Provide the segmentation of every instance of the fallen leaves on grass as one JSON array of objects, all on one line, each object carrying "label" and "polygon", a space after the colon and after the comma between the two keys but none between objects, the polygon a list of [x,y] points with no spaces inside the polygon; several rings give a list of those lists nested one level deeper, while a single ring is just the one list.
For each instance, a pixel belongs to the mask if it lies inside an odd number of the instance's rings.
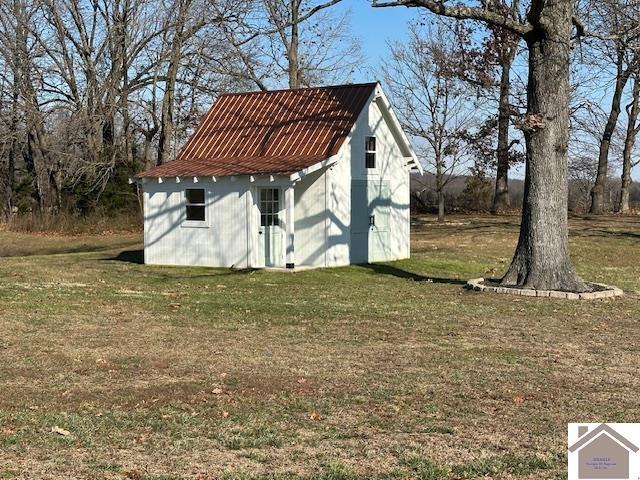
[{"label": "fallen leaves on grass", "polygon": [[54,433],[63,436],[68,436],[72,433],[70,431],[63,429],[57,426],[55,426],[51,428],[51,433]]},{"label": "fallen leaves on grass", "polygon": [[130,470],[132,471],[127,471],[123,473],[123,476],[128,479],[133,480],[142,480],[145,478],[142,473],[136,470]]},{"label": "fallen leaves on grass", "polygon": [[322,420],[322,417],[319,412],[315,411],[310,412],[309,414],[309,418],[314,421],[318,421]]}]

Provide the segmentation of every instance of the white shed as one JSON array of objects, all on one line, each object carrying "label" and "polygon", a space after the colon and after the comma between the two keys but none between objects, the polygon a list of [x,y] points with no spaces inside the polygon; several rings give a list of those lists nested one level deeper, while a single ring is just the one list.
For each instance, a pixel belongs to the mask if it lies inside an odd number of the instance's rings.
[{"label": "white shed", "polygon": [[421,167],[379,84],[371,83],[327,87],[220,95],[175,160],[138,174],[144,189],[144,256],[146,264],[251,268],[274,267],[325,267],[408,258],[410,253],[409,228],[410,171]]}]

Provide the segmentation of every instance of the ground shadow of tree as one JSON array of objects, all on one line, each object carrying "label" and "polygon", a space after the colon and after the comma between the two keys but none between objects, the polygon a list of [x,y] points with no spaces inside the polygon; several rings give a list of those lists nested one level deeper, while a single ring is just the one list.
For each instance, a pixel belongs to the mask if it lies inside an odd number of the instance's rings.
[{"label": "ground shadow of tree", "polygon": [[405,279],[409,279],[418,282],[425,282],[442,284],[461,285],[465,285],[467,281],[453,278],[443,278],[423,275],[405,270],[388,264],[373,263],[371,264],[364,264],[359,266],[370,270],[376,274],[389,275]]}]

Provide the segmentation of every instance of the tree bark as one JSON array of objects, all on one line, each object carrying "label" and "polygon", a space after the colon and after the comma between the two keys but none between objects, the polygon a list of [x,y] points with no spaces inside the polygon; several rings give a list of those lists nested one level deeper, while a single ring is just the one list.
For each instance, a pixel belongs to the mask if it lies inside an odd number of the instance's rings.
[{"label": "tree bark", "polygon": [[443,161],[438,148],[436,151],[436,156],[435,160],[436,164],[436,189],[438,205],[438,222],[444,222],[445,218],[445,210],[444,187],[444,182]]},{"label": "tree bark", "polygon": [[625,52],[623,48],[618,49],[617,69],[618,70],[615,87],[612,100],[612,105],[600,144],[597,173],[596,180],[591,193],[591,202],[590,213],[595,214],[603,214],[606,210],[606,202],[605,198],[608,175],[608,160],[612,137],[616,127],[621,109],[621,99],[629,79],[632,72],[632,67],[624,68],[624,60]]},{"label": "tree bark", "polygon": [[181,47],[176,43],[172,49],[171,60],[167,72],[167,78],[165,84],[165,92],[162,101],[161,122],[158,153],[157,160],[157,166],[169,161],[170,157],[171,139],[174,127],[173,118],[174,99],[177,74],[179,67]]},{"label": "tree bark", "polygon": [[170,47],[169,63],[167,68],[165,84],[165,92],[162,100],[161,113],[161,118],[158,153],[157,158],[157,166],[169,161],[170,157],[171,142],[174,129],[174,123],[173,114],[175,99],[175,89],[178,73],[180,66],[182,50],[185,39],[193,32],[186,33],[186,24],[191,4],[191,0],[178,0],[178,9],[174,35]]},{"label": "tree bark", "polygon": [[53,213],[58,210],[60,203],[60,194],[58,184],[58,168],[51,155],[47,143],[47,136],[43,114],[40,108],[34,80],[34,59],[29,43],[30,21],[29,14],[22,2],[14,2],[14,14],[16,19],[15,42],[16,55],[13,74],[18,80],[18,91],[23,102],[25,131],[27,135],[24,157],[26,168],[31,177],[33,188],[32,195],[35,204],[35,208],[41,212]]},{"label": "tree bark", "polygon": [[632,153],[640,127],[636,124],[640,113],[640,82],[638,78],[635,78],[633,84],[632,103],[627,107],[628,117],[628,121],[623,153],[623,168],[621,180],[621,184],[620,201],[618,207],[618,212],[624,214],[629,213],[630,209],[629,203],[631,178],[631,171],[633,166],[632,159]]},{"label": "tree bark", "polygon": [[6,158],[3,162],[0,181],[0,196],[2,203],[0,206],[0,214],[3,220],[9,218],[12,212],[13,206],[13,196],[15,173],[15,162],[19,152],[18,132],[19,116],[18,110],[19,94],[19,90],[18,79],[14,73],[11,95],[11,114],[8,133],[10,137],[9,143],[10,143]]},{"label": "tree bark", "polygon": [[[528,112],[522,126],[527,145],[525,187],[520,234],[513,260],[501,283],[506,286],[529,287],[539,289],[581,292],[590,290],[589,286],[578,276],[569,258],[567,205],[568,199],[569,77],[571,38],[576,3],[572,0],[532,0],[526,23],[480,7],[474,8],[463,4],[451,5],[433,0],[414,0],[413,5],[423,7],[437,15],[460,19],[470,19],[485,22],[490,25],[504,28],[523,37],[529,49]],[[394,1],[377,4],[373,6],[384,7],[402,4]]]},{"label": "tree bark", "polygon": [[439,189],[437,193],[438,203],[438,222],[442,222],[441,223],[445,221],[445,202],[444,193],[442,189]]},{"label": "tree bark", "polygon": [[299,47],[299,9],[300,5],[298,0],[291,0],[291,16],[290,39],[289,46],[287,54],[288,58],[289,87],[293,89],[301,88],[299,69],[299,57],[298,53]]},{"label": "tree bark", "polygon": [[510,106],[510,74],[511,68],[515,54],[516,48],[514,47],[511,52],[506,53],[502,59],[499,101],[498,120],[497,170],[496,177],[495,190],[492,207],[492,212],[495,213],[506,210],[510,208],[510,199],[508,187],[509,157],[509,151],[510,147],[509,140]]},{"label": "tree bark", "polygon": [[529,14],[529,22],[533,27],[525,36],[529,52],[529,70],[527,91],[528,103],[528,113],[523,127],[527,146],[527,157],[524,199],[519,239],[515,254],[509,269],[501,281],[501,285],[550,290],[581,292],[591,290],[577,274],[569,258],[567,201],[568,183],[567,178],[569,110],[569,74],[572,22],[574,7],[573,1],[569,0],[550,2],[535,0]]}]

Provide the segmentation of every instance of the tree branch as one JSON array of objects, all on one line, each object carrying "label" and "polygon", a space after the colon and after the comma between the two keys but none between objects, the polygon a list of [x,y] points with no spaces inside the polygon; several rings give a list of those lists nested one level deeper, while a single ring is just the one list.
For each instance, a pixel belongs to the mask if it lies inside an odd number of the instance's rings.
[{"label": "tree branch", "polygon": [[528,23],[522,23],[505,15],[482,8],[476,7],[471,7],[461,4],[450,6],[446,6],[443,0],[395,0],[383,2],[378,2],[378,0],[372,0],[372,6],[380,8],[396,6],[415,7],[423,7],[438,15],[461,20],[475,20],[485,22],[491,25],[499,27],[509,31],[522,37],[534,28]]}]

